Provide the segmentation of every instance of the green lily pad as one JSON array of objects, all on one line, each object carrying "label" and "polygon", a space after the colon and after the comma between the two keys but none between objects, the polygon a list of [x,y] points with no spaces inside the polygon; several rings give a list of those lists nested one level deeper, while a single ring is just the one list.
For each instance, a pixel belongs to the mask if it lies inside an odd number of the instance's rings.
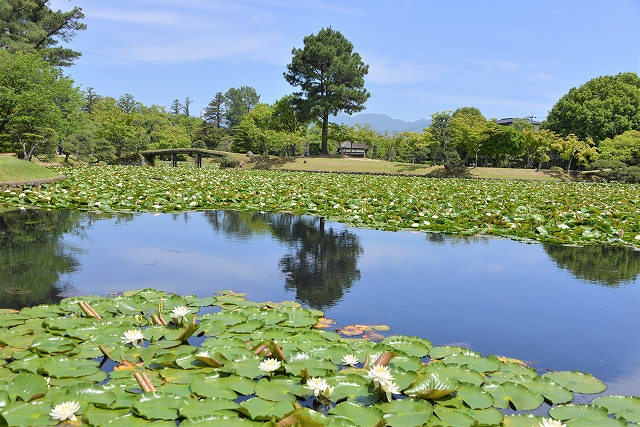
[{"label": "green lily pad", "polygon": [[365,407],[357,405],[351,402],[342,402],[337,405],[328,412],[331,415],[345,418],[359,426],[374,426],[383,418],[384,414],[381,410],[373,407]]},{"label": "green lily pad", "polygon": [[140,396],[133,406],[133,409],[136,414],[148,420],[174,420],[178,418],[178,410],[185,400],[182,397],[171,394],[157,393],[147,393]]},{"label": "green lily pad", "polygon": [[382,343],[387,345],[396,350],[400,351],[409,356],[421,358],[426,357],[433,346],[431,342],[423,338],[394,335],[383,339]]},{"label": "green lily pad", "polygon": [[20,373],[13,378],[10,385],[7,390],[12,401],[18,398],[25,402],[29,402],[31,400],[45,395],[48,390],[48,384],[42,376],[31,373]]},{"label": "green lily pad", "polygon": [[301,372],[307,370],[309,376],[313,377],[322,376],[322,377],[326,376],[328,372],[336,371],[338,367],[334,363],[329,360],[325,360],[317,359],[306,353],[297,353],[288,357],[286,362],[284,365],[286,372],[292,375],[300,375]]},{"label": "green lily pad", "polygon": [[[256,396],[269,401],[295,401],[297,396],[302,396],[306,394],[305,390],[298,380],[287,378],[275,377],[271,379],[262,378],[258,381],[255,387],[255,392]],[[288,412],[291,408],[289,406]]]},{"label": "green lily pad", "polygon": [[600,393],[606,390],[606,385],[601,381],[590,374],[587,374],[575,371],[572,372],[568,371],[556,371],[543,374],[542,377],[549,378],[558,384],[573,392],[578,393],[591,394]]},{"label": "green lily pad", "polygon": [[375,406],[384,412],[384,419],[388,425],[395,426],[419,426],[427,423],[429,420],[433,411],[433,404],[423,400],[415,401],[408,399],[403,399],[377,405]]},{"label": "green lily pad", "polygon": [[[111,408],[107,409],[94,406],[94,405],[89,404],[83,413],[83,420],[90,425],[99,426],[105,425],[111,420],[126,414],[130,412],[129,408],[125,409],[115,409]],[[148,422],[147,419],[143,421]]]},{"label": "green lily pad", "polygon": [[186,418],[192,418],[203,417],[211,415],[216,415],[217,412],[225,412],[217,415],[229,415],[225,411],[237,409],[241,406],[232,400],[219,398],[210,398],[208,399],[196,400],[190,399],[183,402],[179,409],[179,414]]},{"label": "green lily pad", "polygon": [[472,370],[465,366],[457,365],[445,365],[441,363],[432,363],[427,365],[423,368],[423,372],[429,373],[432,372],[453,381],[471,383],[479,386],[483,384],[486,380],[485,376],[474,370]]},{"label": "green lily pad", "polygon": [[66,389],[66,394],[69,400],[74,400],[86,403],[91,403],[101,407],[109,407],[116,399],[115,393],[101,385],[83,384],[77,384]]},{"label": "green lily pad", "polygon": [[17,401],[19,402],[12,402],[1,409],[2,415],[9,426],[34,427],[53,425],[57,424],[56,420],[54,420],[48,415],[52,408],[51,404],[47,402],[37,401],[28,403]]},{"label": "green lily pad", "polygon": [[61,356],[58,357],[46,357],[41,363],[38,371],[43,373],[51,377],[60,378],[74,378],[92,375],[100,371],[98,361],[77,359]]},{"label": "green lily pad", "polygon": [[259,397],[255,397],[242,402],[240,405],[240,411],[253,420],[258,421],[263,421],[271,419],[271,417],[281,418],[286,414],[291,411],[292,407],[291,402],[283,400],[275,401],[263,399]]},{"label": "green lily pad", "polygon": [[556,383],[551,378],[538,376],[531,379],[527,377],[520,383],[535,393],[540,394],[547,400],[553,404],[567,403],[572,401],[574,396],[570,391]]},{"label": "green lily pad", "polygon": [[333,388],[333,391],[330,397],[334,401],[339,401],[346,398],[353,398],[367,394],[368,394],[371,381],[359,375],[351,374],[337,374],[330,377],[330,384]]},{"label": "green lily pad", "polygon": [[210,415],[210,416],[188,419],[180,423],[180,427],[213,427],[217,426],[232,427],[256,427],[263,426],[263,422],[256,422],[241,418],[229,416],[224,416]]},{"label": "green lily pad", "polygon": [[470,383],[460,383],[456,395],[464,401],[466,405],[473,409],[483,409],[491,407],[494,403],[494,399],[492,395],[478,385]]},{"label": "green lily pad", "polygon": [[592,401],[592,404],[606,408],[609,413],[614,415],[619,418],[623,418],[629,422],[636,423],[640,423],[640,397],[636,396],[603,396],[597,398]]},{"label": "green lily pad", "polygon": [[438,407],[436,407],[434,411],[434,415],[442,422],[440,424],[436,423],[435,425],[442,425],[454,427],[469,427],[473,426],[476,422],[474,418],[467,414],[463,412],[453,409]]},{"label": "green lily pad", "polygon": [[433,373],[421,373],[418,376],[414,384],[403,392],[408,396],[417,399],[437,399],[454,393],[458,387],[458,383],[450,381],[446,377]]},{"label": "green lily pad", "polygon": [[501,426],[506,427],[539,427],[543,417],[537,416],[530,414],[512,414],[504,416]]},{"label": "green lily pad", "polygon": [[538,408],[544,401],[543,397],[539,394],[533,392],[521,384],[511,382],[507,382],[502,384],[493,382],[489,382],[483,385],[484,390],[490,393],[494,399],[494,407],[506,409],[511,406],[518,410],[532,410]]}]

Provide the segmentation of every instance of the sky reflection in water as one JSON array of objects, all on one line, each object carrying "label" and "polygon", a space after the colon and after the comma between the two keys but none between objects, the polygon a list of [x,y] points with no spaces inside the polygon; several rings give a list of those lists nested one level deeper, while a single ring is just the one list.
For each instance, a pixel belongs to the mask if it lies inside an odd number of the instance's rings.
[{"label": "sky reflection in water", "polygon": [[[208,211],[181,214],[100,216],[81,213],[0,213],[0,241],[6,268],[0,270],[0,306],[46,302],[61,288],[65,295],[110,293],[139,288],[152,287],[170,292],[206,296],[224,288],[248,293],[247,298],[256,301],[291,299],[322,310],[341,325],[353,323],[386,323],[393,333],[425,337],[437,345],[452,344],[466,345],[485,355],[496,354],[523,359],[539,369],[588,371],[608,383],[608,394],[640,395],[640,252],[622,248],[573,248],[488,238],[465,238],[419,233],[355,229],[311,217],[243,212]],[[16,299],[14,293],[35,280],[52,289],[33,301]],[[22,236],[44,234],[31,248]],[[48,263],[39,257],[49,250],[56,258]],[[30,274],[16,273],[18,261]],[[42,220],[46,226],[28,225]],[[58,274],[44,274],[59,267]]]}]

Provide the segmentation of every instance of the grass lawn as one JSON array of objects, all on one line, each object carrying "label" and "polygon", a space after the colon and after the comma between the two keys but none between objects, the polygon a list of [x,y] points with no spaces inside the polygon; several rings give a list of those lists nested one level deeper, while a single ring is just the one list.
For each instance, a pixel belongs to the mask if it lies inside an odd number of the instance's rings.
[{"label": "grass lawn", "polygon": [[364,158],[329,156],[292,157],[261,156],[257,155],[249,159],[244,154],[228,153],[229,157],[236,159],[243,164],[242,169],[264,169],[317,172],[335,172],[416,175],[434,177],[451,177],[493,179],[516,179],[540,181],[573,181],[573,179],[563,172],[546,170],[538,171],[533,169],[499,168],[468,168],[466,173],[454,175],[446,175],[443,166],[431,166],[423,164],[404,163]]},{"label": "grass lawn", "polygon": [[49,169],[48,168],[7,155],[0,155],[0,184],[7,183],[35,182],[43,180],[48,180],[61,178],[60,174]]}]

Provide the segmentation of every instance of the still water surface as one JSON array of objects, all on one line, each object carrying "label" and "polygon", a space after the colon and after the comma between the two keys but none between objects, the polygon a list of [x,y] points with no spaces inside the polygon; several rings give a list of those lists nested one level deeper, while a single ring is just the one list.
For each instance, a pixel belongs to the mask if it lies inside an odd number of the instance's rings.
[{"label": "still water surface", "polygon": [[485,355],[496,354],[523,359],[539,370],[577,370],[594,374],[608,384],[607,394],[640,395],[640,252],[629,248],[577,247],[523,243],[483,237],[465,238],[432,234],[356,229],[314,217],[231,211],[214,211],[156,215],[148,214],[100,215],[68,211],[17,211],[0,214],[0,308],[56,302],[63,296],[110,293],[149,287],[180,294],[195,294],[203,298],[225,288],[248,293],[247,298],[256,301],[296,300],[306,306],[321,309],[340,326],[355,323],[390,325],[390,333],[425,337],[437,345],[452,344],[465,345]]}]

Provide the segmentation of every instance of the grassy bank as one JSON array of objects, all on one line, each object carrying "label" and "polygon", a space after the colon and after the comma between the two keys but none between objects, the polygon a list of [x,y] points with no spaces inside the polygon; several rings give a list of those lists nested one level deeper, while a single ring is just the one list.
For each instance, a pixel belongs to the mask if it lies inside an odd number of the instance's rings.
[{"label": "grassy bank", "polygon": [[539,181],[574,181],[569,175],[559,171],[507,168],[468,168],[466,172],[453,175],[447,175],[443,166],[431,166],[423,164],[404,163],[364,158],[328,156],[294,157],[254,156],[250,158],[242,154],[230,153],[229,157],[241,163],[243,169],[277,170],[292,171],[323,172],[401,175],[433,177],[450,177],[492,179],[513,179]]},{"label": "grassy bank", "polygon": [[60,173],[39,165],[7,155],[0,155],[0,185],[5,184],[16,184],[25,182],[32,183],[57,179],[63,177]]}]

